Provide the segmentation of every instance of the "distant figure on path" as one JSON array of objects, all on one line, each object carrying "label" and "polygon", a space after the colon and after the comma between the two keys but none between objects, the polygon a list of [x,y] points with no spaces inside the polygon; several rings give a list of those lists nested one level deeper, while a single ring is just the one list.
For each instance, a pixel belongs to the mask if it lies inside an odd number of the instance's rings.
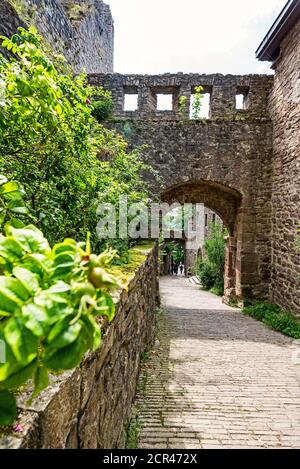
[{"label": "distant figure on path", "polygon": [[183,275],[183,272],[184,266],[181,262],[179,267],[181,275]]}]

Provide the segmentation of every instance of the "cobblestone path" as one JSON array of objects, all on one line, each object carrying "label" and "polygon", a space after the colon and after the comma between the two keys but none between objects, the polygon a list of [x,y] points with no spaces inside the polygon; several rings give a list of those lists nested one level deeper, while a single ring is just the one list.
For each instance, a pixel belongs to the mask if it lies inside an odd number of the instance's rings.
[{"label": "cobblestone path", "polygon": [[300,448],[300,369],[298,349],[299,345],[283,335],[269,329],[252,318],[246,317],[238,310],[224,305],[219,298],[209,293],[201,291],[197,285],[191,285],[185,278],[162,278],[161,283],[161,293],[165,311],[160,317],[158,337],[154,348],[144,365],[140,380],[136,411],[140,448],[278,448]]}]

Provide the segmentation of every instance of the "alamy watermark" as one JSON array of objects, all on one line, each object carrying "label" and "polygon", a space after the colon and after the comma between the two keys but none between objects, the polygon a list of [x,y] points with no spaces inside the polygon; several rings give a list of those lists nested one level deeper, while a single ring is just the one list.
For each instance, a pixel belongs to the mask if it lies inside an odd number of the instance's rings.
[{"label": "alamy watermark", "polygon": [[193,241],[196,243],[201,241],[201,228],[204,222],[204,208],[203,204],[190,204],[192,203],[181,204],[176,202],[172,204],[152,202],[149,198],[148,203],[139,202],[128,205],[128,200],[126,196],[121,196],[117,205],[110,203],[100,203],[97,209],[97,215],[99,219],[96,230],[99,239],[125,239],[129,238],[134,239],[157,239],[161,237],[166,238],[185,239],[190,242]]}]

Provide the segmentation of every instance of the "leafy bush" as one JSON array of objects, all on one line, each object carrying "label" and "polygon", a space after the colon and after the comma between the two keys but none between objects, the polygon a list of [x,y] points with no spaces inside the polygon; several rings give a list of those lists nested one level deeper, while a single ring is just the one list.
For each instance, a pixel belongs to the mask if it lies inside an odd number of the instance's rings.
[{"label": "leafy bush", "polygon": [[26,215],[28,216],[29,212],[27,208],[23,199],[25,193],[16,182],[8,182],[6,177],[0,174],[0,228],[8,221],[17,226],[21,223],[15,216]]},{"label": "leafy bush", "polygon": [[[86,244],[78,243],[71,239],[67,239],[51,248],[40,230],[32,225],[15,228],[8,221],[0,237],[0,338],[5,344],[6,362],[0,365],[0,425],[12,424],[16,416],[16,401],[12,392],[32,378],[35,396],[48,385],[48,372],[60,372],[73,368],[79,364],[85,352],[97,349],[101,341],[101,329],[96,319],[100,314],[110,321],[114,318],[114,304],[109,292],[120,285],[117,278],[109,273],[109,266],[115,254],[113,251],[107,251],[97,256],[91,253],[89,238]],[[6,183],[1,187],[13,189],[17,194],[20,190],[18,183]],[[9,199],[4,208],[11,203]],[[23,224],[17,220],[19,225]]]},{"label": "leafy bush", "polygon": [[114,107],[114,105],[113,101],[111,97],[106,97],[108,98],[103,98],[93,102],[92,116],[100,123],[101,123],[106,120],[112,115]]},{"label": "leafy bush", "polygon": [[283,310],[278,306],[271,303],[265,302],[254,302],[254,303],[243,308],[243,313],[253,317],[264,323],[272,328],[285,334],[296,339],[300,339],[300,323],[298,319],[289,312]]},{"label": "leafy bush", "polygon": [[198,268],[198,276],[201,283],[204,289],[209,290],[213,288],[217,279],[217,274],[213,265],[207,261],[203,261],[199,263]]},{"label": "leafy bush", "polygon": [[[128,154],[126,141],[114,132],[104,128],[92,117],[94,96],[101,100],[102,106],[110,106],[111,100],[110,94],[101,89],[88,88],[84,75],[74,76],[68,73],[60,66],[55,66],[42,48],[39,37],[32,27],[28,32],[20,27],[20,32],[10,39],[4,38],[2,45],[16,56],[7,61],[0,54],[0,82],[1,86],[0,113],[0,169],[3,173],[20,182],[26,191],[28,204],[37,221],[37,226],[43,231],[51,246],[68,236],[79,241],[84,239],[87,231],[92,233],[91,243],[94,249],[99,251],[105,248],[106,243],[97,239],[95,230],[97,222],[96,209],[100,202],[117,202],[120,194],[128,195],[128,204],[147,197],[145,186],[140,176],[145,167],[141,162],[137,151]],[[128,241],[124,240],[118,246],[122,252],[126,252]]]},{"label": "leafy bush", "polygon": [[210,232],[209,237],[204,244],[204,251],[205,255],[204,259],[200,261],[197,267],[197,275],[203,287],[208,290],[213,290],[214,293],[221,295],[224,293],[224,275],[225,253],[225,237],[226,233],[222,225],[214,222],[210,227]]}]

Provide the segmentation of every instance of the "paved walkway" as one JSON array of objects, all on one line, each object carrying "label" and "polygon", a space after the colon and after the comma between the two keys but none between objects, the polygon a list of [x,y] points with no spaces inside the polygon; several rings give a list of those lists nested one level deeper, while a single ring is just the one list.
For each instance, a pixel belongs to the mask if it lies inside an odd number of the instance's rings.
[{"label": "paved walkway", "polygon": [[251,318],[243,316],[240,311],[224,305],[219,298],[209,293],[201,291],[197,285],[191,285],[185,278],[162,278],[161,283],[161,293],[166,312],[160,319],[158,338],[154,349],[145,363],[140,380],[140,388],[137,404],[140,448],[279,448],[300,448],[300,365],[296,355],[299,345],[283,335],[273,331]]}]

